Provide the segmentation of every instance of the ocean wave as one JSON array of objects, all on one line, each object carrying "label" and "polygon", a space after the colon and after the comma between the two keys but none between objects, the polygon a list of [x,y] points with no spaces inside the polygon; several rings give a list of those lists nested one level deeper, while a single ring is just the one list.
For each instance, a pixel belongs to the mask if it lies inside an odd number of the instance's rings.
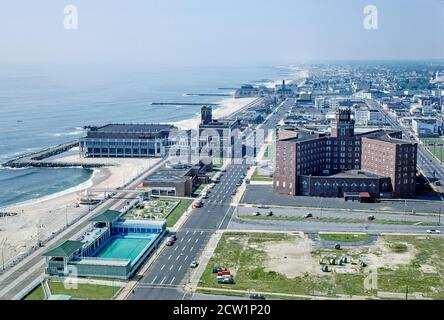
[{"label": "ocean wave", "polygon": [[46,201],[58,198],[62,196],[81,191],[93,187],[93,181],[99,169],[92,169],[92,174],[88,180],[75,186],[69,188],[59,192],[54,193],[33,199],[31,199],[13,204],[4,207],[0,207],[1,210],[5,209],[18,206],[38,204]]},{"label": "ocean wave", "polygon": [[75,130],[70,132],[66,132],[56,133],[52,135],[56,137],[67,136],[77,136],[85,132],[83,128],[75,128]]}]

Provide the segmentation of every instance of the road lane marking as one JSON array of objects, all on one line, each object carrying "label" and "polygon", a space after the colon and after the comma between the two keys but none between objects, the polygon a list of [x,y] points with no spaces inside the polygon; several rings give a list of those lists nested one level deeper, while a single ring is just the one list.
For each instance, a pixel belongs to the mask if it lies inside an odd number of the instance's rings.
[{"label": "road lane marking", "polygon": [[175,278],[176,277],[173,277],[170,283],[170,285],[174,282]]},{"label": "road lane marking", "polygon": [[185,258],[185,262],[188,258],[188,254]]},{"label": "road lane marking", "polygon": [[151,283],[152,285],[154,283],[158,276],[156,274],[156,276]]},{"label": "road lane marking", "polygon": [[171,254],[168,258],[168,260],[170,260],[172,256]]},{"label": "road lane marking", "polygon": [[178,269],[178,271],[180,271],[182,267],[182,265],[180,265]]},{"label": "road lane marking", "polygon": [[165,266],[165,263],[161,268],[160,270],[163,270]]},{"label": "road lane marking", "polygon": [[172,266],[168,269],[171,271],[174,265],[170,265]]},{"label": "road lane marking", "polygon": [[[188,244],[191,240],[191,239],[190,237],[187,242]],[[193,232],[193,234],[194,234],[194,233]]]},{"label": "road lane marking", "polygon": [[183,252],[185,250],[186,246],[184,246],[182,250]]},{"label": "road lane marking", "polygon": [[165,276],[160,283],[160,284],[164,284],[162,283],[166,280],[166,276]]},{"label": "road lane marking", "polygon": [[195,246],[191,247],[190,251],[193,251],[194,247]]},{"label": "road lane marking", "polygon": [[[196,238],[195,243],[197,243],[199,239],[200,238]],[[202,231],[201,234],[202,236]]]},{"label": "road lane marking", "polygon": [[180,256],[179,254],[176,258],[176,262],[180,257]]}]

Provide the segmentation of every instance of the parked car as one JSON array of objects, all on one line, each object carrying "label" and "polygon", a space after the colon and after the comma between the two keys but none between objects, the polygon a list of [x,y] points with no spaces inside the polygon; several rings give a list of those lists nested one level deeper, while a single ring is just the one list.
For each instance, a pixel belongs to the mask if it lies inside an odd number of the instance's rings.
[{"label": "parked car", "polygon": [[205,193],[206,194],[202,194],[201,198],[202,196],[202,199],[208,199],[209,197],[209,195]]},{"label": "parked car", "polygon": [[228,171],[226,169],[222,169],[221,172],[224,173]]},{"label": "parked car", "polygon": [[217,281],[218,281],[219,284],[235,284],[235,280],[232,276],[226,277],[225,277],[221,276],[223,277],[218,277]]},{"label": "parked car", "polygon": [[270,212],[267,212],[266,216],[271,217],[269,216],[273,216],[273,212],[272,211],[268,211]]},{"label": "parked car", "polygon": [[265,204],[261,204],[257,206],[257,208],[262,209],[269,209],[269,206],[263,205]]},{"label": "parked car", "polygon": [[212,270],[212,273],[216,273],[220,272],[224,270],[224,268],[220,266],[214,266]]},{"label": "parked car", "polygon": [[313,217],[312,213],[309,213],[305,214],[304,218],[312,218]]},{"label": "parked car", "polygon": [[259,212],[253,212],[252,215],[255,216],[259,216],[262,214]]},{"label": "parked car", "polygon": [[173,245],[175,241],[169,238],[166,243],[166,246],[172,246]]},{"label": "parked car", "polygon": [[202,202],[195,202],[193,206],[195,207],[193,208],[200,208],[204,205],[203,204]]},{"label": "parked car", "polygon": [[190,264],[190,268],[195,268],[199,265],[198,262],[197,262],[193,260]]},{"label": "parked car", "polygon": [[234,191],[230,194],[233,196],[237,195],[236,194],[236,191]]},{"label": "parked car", "polygon": [[174,233],[172,233],[169,237],[168,239],[172,239],[174,241],[178,240],[177,239],[177,235]]},{"label": "parked car", "polygon": [[441,233],[440,230],[432,229],[427,230],[427,233],[430,234],[440,234]]},{"label": "parked car", "polygon": [[264,300],[266,299],[264,295],[258,294],[253,294],[249,296],[250,299],[257,300]]},{"label": "parked car", "polygon": [[375,216],[373,215],[369,215],[367,219],[370,221],[371,221],[375,220]]}]

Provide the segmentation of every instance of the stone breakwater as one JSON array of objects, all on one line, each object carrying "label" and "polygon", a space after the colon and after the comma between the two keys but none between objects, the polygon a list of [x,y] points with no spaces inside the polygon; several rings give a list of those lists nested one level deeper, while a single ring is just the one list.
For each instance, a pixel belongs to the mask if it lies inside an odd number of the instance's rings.
[{"label": "stone breakwater", "polygon": [[14,159],[8,161],[3,164],[4,167],[14,168],[37,167],[57,168],[68,167],[97,168],[105,166],[104,164],[94,163],[59,162],[51,161],[45,161],[43,160],[58,155],[71,149],[79,146],[79,141],[72,141],[67,143],[66,143],[52,147],[36,152],[29,154],[23,155]]}]

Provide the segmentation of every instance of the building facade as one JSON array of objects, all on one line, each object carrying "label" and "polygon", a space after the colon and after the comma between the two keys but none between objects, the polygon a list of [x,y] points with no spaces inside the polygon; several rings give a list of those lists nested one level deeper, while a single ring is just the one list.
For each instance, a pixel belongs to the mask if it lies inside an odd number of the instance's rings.
[{"label": "building facade", "polygon": [[111,124],[100,127],[87,127],[87,135],[79,139],[80,157],[163,157],[167,155],[170,147],[176,144],[177,135],[172,136],[172,132],[178,132],[177,128],[171,125],[155,124]]},{"label": "building facade", "polygon": [[416,184],[416,144],[401,140],[402,134],[398,132],[378,130],[363,134],[354,134],[354,121],[351,117],[350,109],[338,109],[332,124],[330,135],[302,129],[293,131],[291,135],[284,132],[284,139],[279,133],[279,139],[276,144],[276,166],[273,181],[273,190],[278,193],[294,195],[341,196],[346,192],[369,192],[374,198],[388,192],[397,197],[409,197],[414,195]]}]

